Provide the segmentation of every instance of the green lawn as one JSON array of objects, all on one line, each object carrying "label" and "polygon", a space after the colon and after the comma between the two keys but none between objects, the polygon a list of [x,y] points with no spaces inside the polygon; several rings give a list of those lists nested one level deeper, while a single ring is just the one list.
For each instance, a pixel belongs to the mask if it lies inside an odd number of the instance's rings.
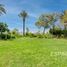
[{"label": "green lawn", "polygon": [[22,39],[17,39],[10,41],[11,40],[7,41],[0,41],[0,67],[67,67],[67,40],[63,39],[44,39],[30,38],[20,38]]}]

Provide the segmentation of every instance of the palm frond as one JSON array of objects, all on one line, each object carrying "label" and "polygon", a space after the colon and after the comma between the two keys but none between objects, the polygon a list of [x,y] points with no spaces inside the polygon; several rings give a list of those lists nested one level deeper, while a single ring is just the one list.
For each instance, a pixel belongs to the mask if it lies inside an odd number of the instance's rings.
[{"label": "palm frond", "polygon": [[6,9],[5,11],[4,5],[0,4],[0,15],[4,14],[2,13],[6,14]]}]

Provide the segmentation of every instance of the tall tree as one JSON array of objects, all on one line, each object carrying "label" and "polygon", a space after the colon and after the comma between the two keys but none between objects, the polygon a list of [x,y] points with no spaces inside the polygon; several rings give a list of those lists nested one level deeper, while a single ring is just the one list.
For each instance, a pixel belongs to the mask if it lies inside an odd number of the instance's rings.
[{"label": "tall tree", "polygon": [[8,32],[9,31],[8,26],[6,23],[0,22],[0,39],[3,33],[4,32]]},{"label": "tall tree", "polygon": [[55,24],[54,26],[55,23],[53,22],[57,21],[57,20],[60,16],[60,14],[54,13],[52,14],[42,14],[39,18],[37,22],[34,24],[39,27],[43,27],[44,28],[43,33],[45,33],[45,29],[51,26],[52,26],[53,30],[54,28]]},{"label": "tall tree", "polygon": [[25,35],[25,21],[28,15],[26,11],[24,10],[25,11],[21,11],[19,15],[19,18],[20,16],[23,20],[23,35]]},{"label": "tall tree", "polygon": [[[7,24],[1,23],[0,21],[0,34],[1,35],[2,35],[2,31],[3,33],[6,29],[7,31]],[[0,4],[0,16],[7,13],[6,12],[6,11],[3,4]],[[1,38],[1,36],[0,35],[0,38]]]},{"label": "tall tree", "polygon": [[61,17],[62,22],[64,23],[65,29],[67,29],[67,11],[66,9],[63,13],[63,15]]},{"label": "tall tree", "polygon": [[6,9],[5,11],[4,5],[0,4],[0,15],[5,14],[6,14]]},{"label": "tall tree", "polygon": [[35,24],[38,28],[38,33],[40,33],[40,31],[41,25],[39,21],[38,21],[36,22],[35,23]]},{"label": "tall tree", "polygon": [[45,33],[45,29],[49,27],[49,23],[51,20],[51,16],[46,14],[42,14],[39,18],[37,22],[34,24],[40,28],[41,27],[43,27],[44,28],[43,33],[44,34]]}]

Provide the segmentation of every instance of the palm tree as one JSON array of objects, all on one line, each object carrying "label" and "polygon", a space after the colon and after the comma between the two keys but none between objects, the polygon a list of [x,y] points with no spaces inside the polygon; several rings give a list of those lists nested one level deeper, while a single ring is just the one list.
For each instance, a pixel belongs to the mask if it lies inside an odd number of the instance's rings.
[{"label": "palm tree", "polygon": [[66,9],[63,13],[62,17],[61,15],[61,20],[64,24],[65,30],[67,29],[67,11]]},{"label": "palm tree", "polygon": [[[6,9],[5,11],[4,5],[0,4],[0,17],[2,14],[6,14]],[[2,31],[3,31],[0,26],[0,31],[2,36]],[[0,23],[1,25],[1,21]],[[0,38],[1,38],[1,37],[0,36]]]},{"label": "palm tree", "polygon": [[38,33],[40,33],[41,24],[40,21],[36,21],[38,22],[35,22],[35,24],[38,28]]},{"label": "palm tree", "polygon": [[0,15],[5,14],[6,14],[6,9],[5,11],[4,5],[0,4]]},{"label": "palm tree", "polygon": [[20,11],[19,18],[20,16],[23,20],[23,35],[25,35],[25,22],[26,18],[28,15],[26,11],[25,10],[21,12]]},{"label": "palm tree", "polygon": [[45,34],[45,29],[49,27],[49,22],[50,20],[48,15],[46,15],[42,14],[39,18],[37,22],[36,21],[35,25],[40,28],[41,27],[43,27],[44,31],[43,29],[43,34]]},{"label": "palm tree", "polygon": [[[48,22],[44,21],[38,21],[34,24],[40,29],[42,26],[44,30],[43,29],[43,34],[45,34],[45,29],[49,27],[49,26]],[[40,31],[39,30],[39,32],[40,32]]]}]

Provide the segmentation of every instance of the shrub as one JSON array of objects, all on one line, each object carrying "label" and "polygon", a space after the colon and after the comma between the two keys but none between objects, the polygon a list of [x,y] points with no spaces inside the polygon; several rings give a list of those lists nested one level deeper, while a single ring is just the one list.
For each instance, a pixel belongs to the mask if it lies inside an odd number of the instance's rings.
[{"label": "shrub", "polygon": [[28,33],[29,37],[37,37],[37,35],[33,33],[29,33],[29,35]]},{"label": "shrub", "polygon": [[36,34],[32,33],[26,33],[26,36],[30,37],[33,38],[31,37],[43,38],[53,38],[53,35],[51,34],[46,34],[34,33]]},{"label": "shrub", "polygon": [[64,36],[64,38],[67,38],[67,30],[63,30],[62,33]]},{"label": "shrub", "polygon": [[23,36],[18,32],[14,30],[14,31],[11,32],[12,39],[13,38],[19,38]]},{"label": "shrub", "polygon": [[48,33],[43,35],[45,36],[43,37],[48,38],[53,38],[53,35]]},{"label": "shrub", "polygon": [[54,37],[63,38],[67,38],[67,30],[58,30],[56,29],[52,30],[51,28],[50,32],[53,36],[54,34]]},{"label": "shrub", "polygon": [[1,36],[0,34],[0,38],[4,40],[10,39],[11,37],[11,35],[7,34],[2,34]]},{"label": "shrub", "polygon": [[57,37],[61,37],[62,31],[63,30],[57,29],[52,30],[54,29],[50,29],[50,33],[55,36]]},{"label": "shrub", "polygon": [[44,35],[42,34],[37,34],[37,37],[40,38],[44,38]]}]

